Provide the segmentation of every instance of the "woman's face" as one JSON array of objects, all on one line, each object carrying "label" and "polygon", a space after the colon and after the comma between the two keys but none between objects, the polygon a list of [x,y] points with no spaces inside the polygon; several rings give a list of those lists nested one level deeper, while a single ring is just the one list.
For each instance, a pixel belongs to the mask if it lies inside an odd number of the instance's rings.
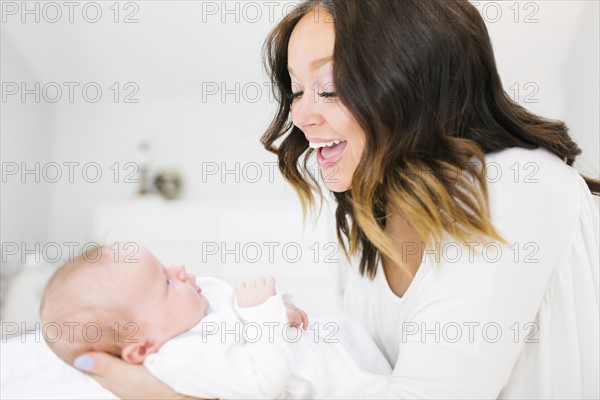
[{"label": "woman's face", "polygon": [[311,147],[316,149],[318,163],[326,186],[334,192],[344,192],[350,188],[352,177],[361,157],[365,142],[365,134],[355,119],[335,95],[336,88],[333,82],[333,65],[332,60],[335,37],[333,19],[322,9],[315,9],[300,20],[291,35],[288,48],[288,70],[292,84],[293,101],[291,111],[293,124],[303,132]]}]

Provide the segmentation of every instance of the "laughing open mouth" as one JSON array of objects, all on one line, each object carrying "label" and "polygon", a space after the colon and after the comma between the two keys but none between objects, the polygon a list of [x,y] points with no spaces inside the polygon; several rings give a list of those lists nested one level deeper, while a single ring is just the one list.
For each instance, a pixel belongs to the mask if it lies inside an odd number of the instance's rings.
[{"label": "laughing open mouth", "polygon": [[316,149],[317,155],[317,160],[320,166],[324,166],[337,163],[341,159],[343,155],[347,145],[347,141],[343,140],[331,140],[333,141],[320,143],[310,142],[309,146],[314,149]]}]

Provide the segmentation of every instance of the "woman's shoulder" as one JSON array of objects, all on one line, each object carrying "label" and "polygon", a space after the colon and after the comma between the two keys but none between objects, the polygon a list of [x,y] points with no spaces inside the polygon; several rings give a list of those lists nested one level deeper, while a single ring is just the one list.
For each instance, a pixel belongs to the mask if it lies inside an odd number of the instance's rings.
[{"label": "woman's shoulder", "polygon": [[485,158],[489,206],[493,225],[509,237],[547,238],[559,244],[568,245],[573,239],[580,224],[580,214],[584,203],[591,201],[591,194],[585,182],[576,169],[568,165],[556,155],[544,149],[511,148],[488,154]]},{"label": "woman's shoulder", "polygon": [[513,204],[526,204],[535,205],[548,211],[557,207],[576,207],[580,200],[582,195],[589,191],[585,182],[576,169],[568,165],[556,155],[543,148],[534,149],[510,148],[498,152],[490,153],[485,156],[486,174],[486,180],[490,197],[490,203],[507,202]]},{"label": "woman's shoulder", "polygon": [[544,148],[530,149],[516,147],[490,153],[485,156],[487,184],[493,186],[497,184],[501,186],[541,191],[546,190],[553,190],[559,187],[567,189],[575,189],[582,179],[579,173],[572,167],[568,165],[556,155]]}]

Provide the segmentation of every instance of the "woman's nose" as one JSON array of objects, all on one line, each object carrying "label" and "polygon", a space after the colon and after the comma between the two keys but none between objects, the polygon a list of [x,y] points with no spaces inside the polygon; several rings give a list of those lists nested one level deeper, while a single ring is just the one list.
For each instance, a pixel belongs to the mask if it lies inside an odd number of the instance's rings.
[{"label": "woman's nose", "polygon": [[318,114],[318,98],[314,95],[313,91],[309,89],[299,98],[295,99],[291,106],[292,121],[294,125],[301,129],[307,128],[313,125],[317,125],[322,121],[322,117]]}]

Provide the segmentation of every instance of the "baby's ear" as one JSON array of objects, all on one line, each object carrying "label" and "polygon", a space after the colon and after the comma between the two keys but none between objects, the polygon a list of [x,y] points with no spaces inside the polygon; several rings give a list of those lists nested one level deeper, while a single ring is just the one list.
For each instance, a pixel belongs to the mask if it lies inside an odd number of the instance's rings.
[{"label": "baby's ear", "polygon": [[155,345],[152,341],[144,340],[136,343],[129,344],[122,349],[121,354],[121,358],[128,363],[139,364],[143,363],[147,355],[152,353],[156,351],[157,349]]}]

